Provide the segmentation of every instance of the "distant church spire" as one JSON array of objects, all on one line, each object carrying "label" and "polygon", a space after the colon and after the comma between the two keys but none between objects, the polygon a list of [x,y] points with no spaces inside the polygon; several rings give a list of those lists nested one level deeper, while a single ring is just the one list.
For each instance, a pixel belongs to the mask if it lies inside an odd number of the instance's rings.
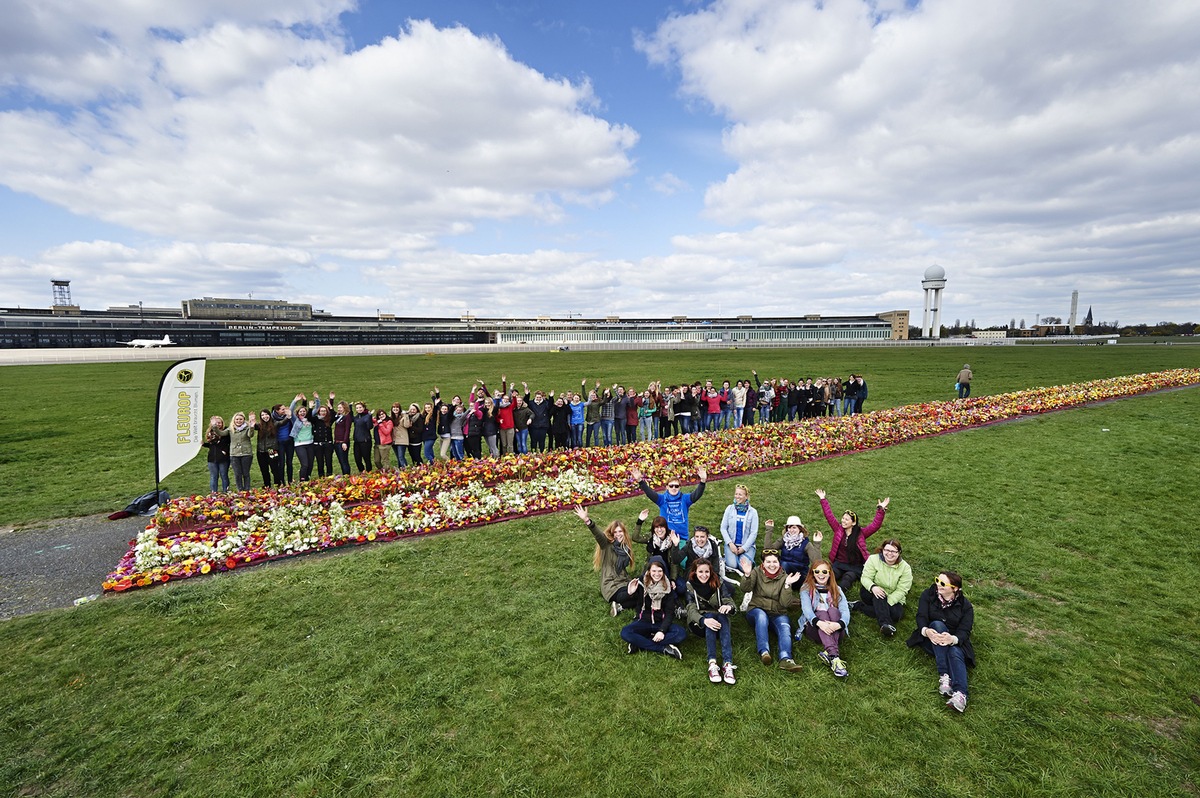
[{"label": "distant church spire", "polygon": [[1093,325],[1092,307],[1090,305],[1086,316],[1084,320],[1084,325],[1089,327]]}]

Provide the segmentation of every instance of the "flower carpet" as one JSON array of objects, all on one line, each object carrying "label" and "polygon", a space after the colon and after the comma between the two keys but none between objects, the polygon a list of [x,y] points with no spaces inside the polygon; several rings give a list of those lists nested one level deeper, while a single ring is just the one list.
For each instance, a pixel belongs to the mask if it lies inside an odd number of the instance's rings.
[{"label": "flower carpet", "polygon": [[571,506],[633,496],[639,492],[630,470],[640,468],[651,486],[661,486],[671,478],[690,479],[701,465],[716,479],[888,446],[925,437],[1162,389],[1200,384],[1200,369],[1180,369],[964,399],[915,404],[846,417],[827,417],[689,435],[611,447],[565,449],[493,459],[440,462],[398,470],[325,478],[276,488],[176,498],[161,508],[103,584],[104,590],[118,592],[313,551],[418,536],[566,509]]}]

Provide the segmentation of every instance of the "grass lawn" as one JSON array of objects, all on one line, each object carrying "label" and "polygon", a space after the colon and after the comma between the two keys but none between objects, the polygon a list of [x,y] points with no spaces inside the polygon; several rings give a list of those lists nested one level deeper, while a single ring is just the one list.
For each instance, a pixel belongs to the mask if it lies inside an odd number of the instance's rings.
[{"label": "grass lawn", "polygon": [[[852,675],[840,682],[817,662],[811,643],[798,645],[799,675],[759,665],[744,618],[734,618],[738,686],[710,686],[704,674],[703,641],[688,639],[682,663],[655,655],[627,656],[603,604],[590,566],[592,539],[570,512],[289,562],[147,590],[0,624],[0,793],[49,796],[392,795],[895,795],[970,796],[1197,795],[1200,761],[1199,549],[1189,540],[1189,525],[1200,496],[1194,465],[1200,390],[1188,389],[1113,402],[747,477],[762,519],[798,514],[814,529],[820,517],[813,489],[825,487],[835,508],[867,512],[883,494],[893,498],[883,534],[900,537],[917,578],[909,604],[940,568],[960,570],[976,608],[975,642],[980,664],[971,674],[971,704],[961,717],[941,705],[932,660],[903,647],[913,623],[910,611],[896,640],[885,641],[858,615],[844,653]],[[1032,365],[997,349],[996,360],[970,360],[987,390],[1101,377],[1109,371],[1049,351],[1057,378],[1019,380]],[[879,354],[871,396],[883,405],[910,401],[920,386],[945,390],[959,356],[935,365],[913,360],[910,375]],[[712,483],[692,521],[715,526],[733,491],[728,481]],[[633,518],[645,499],[594,506],[593,518]],[[1123,362],[1111,374],[1162,368],[1146,354],[1136,369]]]},{"label": "grass lawn", "polygon": [[[446,396],[465,392],[478,377],[498,386],[500,373],[543,389],[575,389],[583,377],[643,387],[654,378],[668,384],[688,379],[749,379],[752,368],[764,377],[864,374],[870,390],[866,410],[953,397],[953,378],[966,359],[974,367],[976,395],[1166,369],[1200,365],[1200,346],[1146,346],[1017,346],[959,348],[738,350],[635,352],[585,352],[210,361],[207,369],[205,415],[220,414],[228,421],[236,410],[252,410],[291,400],[297,392],[334,391],[343,399],[366,401],[370,407],[426,400],[431,386],[438,385]],[[44,519],[114,511],[154,486],[153,410],[164,362],[57,366],[0,366],[0,406],[15,408],[0,418],[0,525],[17,525]],[[207,492],[208,474],[203,453],[163,483],[173,496]],[[252,468],[252,484],[260,485],[257,466]]]}]

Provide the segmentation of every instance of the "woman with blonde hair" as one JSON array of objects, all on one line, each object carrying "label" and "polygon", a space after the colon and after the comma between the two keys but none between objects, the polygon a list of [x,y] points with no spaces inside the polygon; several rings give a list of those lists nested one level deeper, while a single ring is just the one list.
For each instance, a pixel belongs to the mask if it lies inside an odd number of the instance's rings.
[{"label": "woman with blonde hair", "polygon": [[610,607],[611,616],[615,616],[624,609],[635,606],[640,600],[631,594],[636,588],[636,580],[631,581],[627,571],[636,565],[628,533],[624,524],[618,520],[612,521],[602,532],[592,520],[586,508],[576,504],[574,512],[584,522],[597,542],[593,558],[593,569],[599,573],[600,592]]},{"label": "woman with blonde hair", "polygon": [[254,453],[254,444],[252,440],[255,430],[247,421],[246,413],[239,411],[232,416],[230,429],[230,456],[237,490],[241,491],[250,490],[250,474],[252,458]]},{"label": "woman with blonde hair", "polygon": [[840,644],[847,634],[850,617],[849,603],[833,577],[831,564],[822,558],[813,562],[800,592],[801,608],[797,638],[807,637],[821,647],[818,657],[831,668],[834,675],[840,678],[847,676],[848,672],[840,656]]},{"label": "woman with blonde hair", "polygon": [[738,571],[742,575],[748,575],[752,569],[756,551],[756,543],[758,532],[758,512],[749,503],[749,488],[743,484],[736,484],[734,491],[734,502],[726,508],[721,523],[721,535],[725,545],[724,560],[726,568]]}]

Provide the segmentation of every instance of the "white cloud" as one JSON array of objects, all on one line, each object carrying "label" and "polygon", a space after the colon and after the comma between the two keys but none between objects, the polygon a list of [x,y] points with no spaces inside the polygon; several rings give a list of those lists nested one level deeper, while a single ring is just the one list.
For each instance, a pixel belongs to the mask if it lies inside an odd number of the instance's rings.
[{"label": "white cloud", "polygon": [[593,99],[590,85],[550,79],[513,60],[498,41],[476,36],[464,28],[438,29],[426,22],[413,22],[405,33],[347,54],[328,42],[272,27],[249,27],[240,19],[237,24],[224,21],[179,40],[155,37],[152,48],[157,66],[148,83],[132,80],[120,88],[133,96],[64,117],[32,108],[0,113],[0,181],[83,214],[162,237],[248,241],[329,250],[405,250],[415,238],[460,232],[479,219],[562,218],[563,204],[605,201],[610,184],[633,170],[627,152],[637,138],[630,128],[611,124],[586,112]]},{"label": "white cloud", "polygon": [[[640,46],[652,61],[679,70],[683,92],[707,102],[730,120],[723,145],[739,167],[706,193],[706,213],[719,224],[756,224],[733,237],[739,250],[768,264],[773,254],[800,267],[831,264],[864,269],[874,283],[893,277],[887,261],[911,263],[911,274],[920,275],[922,262],[942,262],[950,273],[949,301],[957,289],[973,297],[982,316],[990,298],[985,279],[1005,279],[1020,301],[1044,291],[1086,290],[1100,274],[1121,274],[1120,290],[1139,291],[1127,264],[1168,271],[1183,261],[1183,275],[1194,271],[1200,200],[1192,176],[1200,171],[1200,63],[1194,48],[1200,37],[1200,15],[1193,4],[1164,0],[1142,4],[1084,4],[933,2],[910,10],[839,0],[817,4],[725,0],[668,20]],[[689,251],[728,254],[731,237],[715,235],[685,239]],[[1195,314],[1198,292],[1182,285]]]}]

